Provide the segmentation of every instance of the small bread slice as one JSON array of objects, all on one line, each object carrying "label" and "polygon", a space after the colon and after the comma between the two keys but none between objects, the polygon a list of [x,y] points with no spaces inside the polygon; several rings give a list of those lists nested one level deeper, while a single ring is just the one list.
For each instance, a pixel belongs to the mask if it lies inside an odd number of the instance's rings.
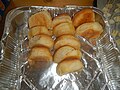
[{"label": "small bread slice", "polygon": [[59,15],[54,18],[53,19],[52,26],[53,28],[62,23],[67,23],[65,22],[70,23],[72,23],[71,17],[67,14],[61,14]]},{"label": "small bread slice", "polygon": [[60,36],[60,37],[56,39],[54,46],[55,51],[56,50],[60,48],[61,47],[66,46],[70,46],[74,48],[79,50],[80,48],[80,43],[78,39],[71,35],[62,35],[64,36]]},{"label": "small bread slice", "polygon": [[33,15],[29,18],[29,26],[30,28],[41,25],[45,26],[49,29],[51,29],[52,19],[51,15],[50,14],[47,10],[43,10],[45,11],[41,11]]},{"label": "small bread slice", "polygon": [[56,63],[60,63],[62,61],[66,59],[73,58],[75,58],[80,59],[82,55],[80,51],[81,50],[76,50],[72,47],[68,46],[64,46],[60,48],[55,52],[53,59],[54,57],[54,62]]},{"label": "small bread slice", "polygon": [[77,27],[82,24],[85,23],[90,22],[94,22],[95,20],[95,14],[92,9],[82,9],[82,10],[76,13],[73,17],[72,22],[73,20],[73,24],[76,28]]},{"label": "small bread slice", "polygon": [[85,23],[79,26],[76,30],[76,35],[79,35],[87,39],[94,39],[99,37],[103,31],[103,27],[97,22],[92,22],[88,23]]},{"label": "small bread slice", "polygon": [[57,37],[68,34],[70,35],[74,35],[75,34],[75,30],[74,26],[70,23],[62,23],[58,25],[53,29],[53,34]]},{"label": "small bread slice", "polygon": [[29,32],[28,33],[28,37],[29,39],[33,37],[34,36],[38,35],[43,34],[47,35],[52,36],[52,35],[51,31],[46,28],[48,27],[42,26],[35,26],[37,27],[30,28]]},{"label": "small bread slice", "polygon": [[29,54],[28,60],[33,61],[52,61],[52,56],[48,48],[42,47],[35,47],[33,48],[32,48]]},{"label": "small bread slice", "polygon": [[79,59],[72,59],[68,60],[65,60],[59,63],[57,66],[56,70],[57,74],[61,76],[66,74],[78,71],[81,72],[82,71],[84,67],[82,63]]},{"label": "small bread slice", "polygon": [[42,47],[47,47],[48,49],[52,49],[54,44],[54,42],[52,38],[50,36],[46,35],[37,35],[35,36],[29,40],[29,47],[32,48],[38,46],[36,47],[44,46]]}]

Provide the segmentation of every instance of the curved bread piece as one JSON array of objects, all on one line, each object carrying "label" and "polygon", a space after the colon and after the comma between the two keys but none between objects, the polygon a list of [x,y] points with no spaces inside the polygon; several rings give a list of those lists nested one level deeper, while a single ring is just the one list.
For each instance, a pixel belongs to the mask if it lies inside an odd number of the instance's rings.
[{"label": "curved bread piece", "polygon": [[47,49],[52,49],[54,44],[54,43],[53,39],[49,36],[45,35],[37,35],[35,36],[29,40],[29,47],[32,48],[37,46],[41,46],[49,48]]},{"label": "curved bread piece", "polygon": [[101,25],[97,22],[92,22],[88,23],[85,23],[79,26],[76,30],[76,34],[88,39],[97,38],[98,38],[103,31],[103,29]]},{"label": "curved bread piece", "polygon": [[29,18],[29,26],[30,28],[41,25],[45,26],[49,29],[51,29],[52,18],[49,12],[45,10],[46,11],[41,11],[33,15]]},{"label": "curved bread piece", "polygon": [[34,61],[52,61],[52,56],[50,52],[47,48],[43,47],[35,47],[31,49],[30,54],[28,58],[29,60]]},{"label": "curved bread piece", "polygon": [[59,48],[67,45],[79,50],[80,48],[80,43],[78,39],[71,35],[62,35],[64,36],[60,36],[55,42],[54,47],[55,50],[59,49]]},{"label": "curved bread piece", "polygon": [[34,36],[38,35],[43,34],[47,35],[52,36],[52,33],[46,28],[48,27],[42,26],[37,26],[32,28],[31,28],[28,33],[28,37],[29,39],[33,37]]},{"label": "curved bread piece", "polygon": [[73,21],[73,25],[76,27],[77,27],[82,24],[85,23],[90,22],[94,22],[95,20],[95,14],[92,9],[82,9],[82,10],[78,12],[73,16],[73,20],[71,21]]},{"label": "curved bread piece", "polygon": [[68,14],[61,14],[57,16],[53,19],[52,26],[53,28],[62,23],[72,23],[71,18]]},{"label": "curved bread piece", "polygon": [[70,23],[62,23],[58,25],[53,29],[53,34],[57,37],[68,34],[70,35],[74,35],[75,34],[75,30],[74,26]]},{"label": "curved bread piece", "polygon": [[79,59],[72,59],[68,60],[65,60],[61,62],[57,65],[57,69],[56,70],[57,74],[61,76],[62,75],[63,75],[77,71],[80,71],[81,72],[84,67],[82,63]]},{"label": "curved bread piece", "polygon": [[79,50],[75,50],[75,49],[69,46],[64,46],[60,48],[55,52],[54,57],[54,61],[55,63],[59,63],[64,60],[67,59],[71,58],[75,58],[80,59],[82,55],[80,51]]}]

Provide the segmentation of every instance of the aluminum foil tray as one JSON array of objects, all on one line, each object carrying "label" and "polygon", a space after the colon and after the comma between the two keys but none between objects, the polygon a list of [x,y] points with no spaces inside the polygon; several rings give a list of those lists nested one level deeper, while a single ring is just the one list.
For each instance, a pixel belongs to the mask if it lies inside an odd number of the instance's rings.
[{"label": "aluminum foil tray", "polygon": [[[1,40],[0,49],[1,49],[0,54],[0,90],[120,90],[120,53],[111,35],[111,30],[107,20],[106,19],[105,15],[98,9],[90,6],[83,7],[79,6],[74,6],[58,7],[36,6],[31,6],[27,7],[23,7],[17,8],[13,10],[8,13],[6,18],[4,32]],[[84,63],[84,67],[85,67],[81,73],[80,72],[76,72],[61,76],[56,75],[56,64],[54,63],[47,63],[43,62],[39,63],[39,68],[30,67],[27,60],[29,48],[28,45],[28,30],[29,32],[28,23],[28,18],[33,14],[39,11],[47,9],[53,17],[54,17],[61,13],[67,13],[72,17],[75,13],[76,12],[83,9],[84,8],[93,8],[93,9],[96,14],[96,21],[97,21],[103,25],[104,31],[104,32],[96,42],[96,46],[91,44],[91,43],[84,38],[77,36],[82,44],[81,50],[83,54],[82,57],[82,62]]]}]

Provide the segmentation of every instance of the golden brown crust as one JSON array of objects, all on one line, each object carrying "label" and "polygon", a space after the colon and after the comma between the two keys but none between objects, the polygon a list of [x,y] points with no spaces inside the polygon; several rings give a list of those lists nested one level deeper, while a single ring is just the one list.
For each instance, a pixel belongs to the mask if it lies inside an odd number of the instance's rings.
[{"label": "golden brown crust", "polygon": [[33,61],[52,61],[52,56],[50,52],[47,48],[43,47],[36,47],[32,48],[29,55],[28,60]]},{"label": "golden brown crust", "polygon": [[29,39],[33,37],[34,36],[38,35],[43,34],[47,35],[52,36],[52,35],[51,31],[46,28],[48,27],[42,26],[38,26],[31,28],[28,33],[28,37]]},{"label": "golden brown crust", "polygon": [[85,23],[90,22],[94,22],[95,20],[95,15],[92,9],[82,9],[82,10],[76,13],[73,17],[72,22],[73,20],[73,24],[76,28],[77,27],[82,24]]},{"label": "golden brown crust", "polygon": [[74,48],[79,50],[80,48],[80,43],[78,39],[73,36],[69,35],[64,35],[60,37],[55,41],[54,48],[55,50],[59,49],[61,47],[66,46],[70,46]]},{"label": "golden brown crust", "polygon": [[82,63],[79,59],[72,59],[68,60],[65,60],[61,62],[57,65],[57,69],[56,70],[57,74],[61,76],[62,75],[63,75],[77,71],[80,71],[81,72],[84,67]]},{"label": "golden brown crust", "polygon": [[69,15],[64,13],[65,14],[61,14],[53,18],[52,25],[53,28],[62,23],[72,23],[71,18]]},{"label": "golden brown crust", "polygon": [[46,35],[37,35],[35,36],[29,40],[29,47],[31,48],[41,46],[47,47],[48,49],[52,49],[54,44],[54,42],[52,38],[50,36]]},{"label": "golden brown crust", "polygon": [[76,34],[88,39],[98,38],[103,31],[103,29],[101,25],[97,22],[91,22],[89,23],[85,23],[79,26],[76,30]]},{"label": "golden brown crust", "polygon": [[49,29],[51,29],[52,18],[49,12],[45,10],[46,11],[41,11],[33,15],[29,18],[29,26],[30,28],[41,25],[44,26],[45,26]]},{"label": "golden brown crust", "polygon": [[64,35],[70,34],[68,35],[74,35],[75,34],[75,30],[74,26],[70,23],[62,23],[58,25],[53,29],[53,34],[57,37]]},{"label": "golden brown crust", "polygon": [[65,59],[72,58],[77,58],[77,59],[81,58],[82,54],[81,54],[80,50],[76,50],[73,48],[69,46],[64,46],[60,48],[55,52],[54,57],[54,61],[55,63],[59,63]]}]

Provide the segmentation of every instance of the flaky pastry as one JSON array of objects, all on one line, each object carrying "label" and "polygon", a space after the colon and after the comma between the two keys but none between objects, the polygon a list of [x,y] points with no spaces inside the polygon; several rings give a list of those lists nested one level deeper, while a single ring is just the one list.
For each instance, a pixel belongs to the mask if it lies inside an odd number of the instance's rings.
[{"label": "flaky pastry", "polygon": [[73,20],[73,24],[76,28],[77,27],[82,24],[85,23],[90,22],[94,22],[95,20],[95,14],[92,9],[82,9],[82,10],[76,13],[73,17],[72,22]]},{"label": "flaky pastry", "polygon": [[52,38],[50,36],[46,35],[37,35],[33,37],[29,40],[29,47],[31,48],[40,46],[39,47],[41,46],[49,48],[47,49],[52,49],[54,44],[54,42]]},{"label": "flaky pastry", "polygon": [[74,35],[75,34],[75,30],[74,26],[70,23],[62,23],[58,25],[53,29],[53,34],[57,37],[68,34],[70,35]]},{"label": "flaky pastry", "polygon": [[91,22],[89,23],[85,23],[79,26],[76,30],[76,35],[79,35],[85,38],[89,39],[98,38],[101,34],[103,31],[103,27],[97,22]]},{"label": "flaky pastry", "polygon": [[48,49],[44,47],[35,47],[33,48],[32,48],[29,54],[28,60],[33,61],[52,61],[52,56],[49,50],[50,49]]},{"label": "flaky pastry", "polygon": [[33,37],[34,36],[38,35],[43,34],[47,35],[52,36],[52,35],[51,31],[46,28],[48,27],[42,26],[35,26],[37,27],[30,28],[30,30],[28,32],[28,37],[29,39]]},{"label": "flaky pastry", "polygon": [[74,48],[79,50],[80,48],[80,43],[78,39],[71,35],[62,35],[64,36],[60,36],[60,37],[56,39],[54,46],[55,51],[56,50],[60,48],[61,47],[66,46],[70,46]]},{"label": "flaky pastry", "polygon": [[68,14],[61,14],[57,16],[53,19],[52,26],[53,28],[62,23],[72,23],[71,18]]},{"label": "flaky pastry", "polygon": [[61,62],[57,65],[57,69],[56,70],[57,74],[61,76],[62,75],[63,75],[77,71],[81,72],[84,67],[82,63],[79,59],[71,59],[69,60],[65,60]]},{"label": "flaky pastry", "polygon": [[55,63],[59,63],[65,59],[73,58],[77,58],[77,59],[81,58],[82,55],[80,51],[81,50],[77,50],[69,46],[64,46],[60,48],[55,52],[55,53],[53,58]]},{"label": "flaky pastry", "polygon": [[41,25],[41,26],[45,26],[49,29],[51,29],[52,19],[51,15],[50,14],[47,10],[43,10],[45,11],[41,11],[37,13],[32,15],[29,19],[29,26],[30,28]]}]

